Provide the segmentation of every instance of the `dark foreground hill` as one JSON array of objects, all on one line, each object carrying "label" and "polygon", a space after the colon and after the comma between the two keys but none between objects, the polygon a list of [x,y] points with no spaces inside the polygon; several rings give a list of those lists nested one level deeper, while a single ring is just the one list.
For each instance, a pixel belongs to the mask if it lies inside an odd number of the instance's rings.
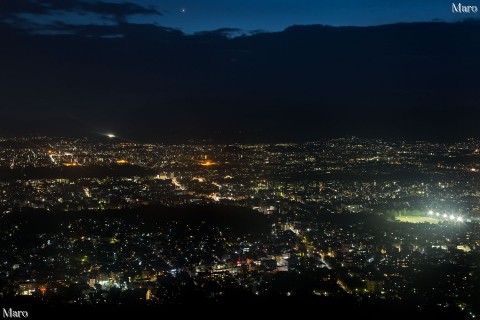
[{"label": "dark foreground hill", "polygon": [[[109,221],[120,222],[126,226],[140,231],[149,232],[155,231],[169,223],[173,226],[173,231],[178,238],[186,235],[186,226],[190,226],[191,232],[199,232],[208,231],[210,227],[218,228],[228,235],[233,236],[244,234],[260,234],[268,231],[268,219],[257,211],[242,207],[213,205],[192,205],[177,207],[156,206],[140,207],[131,209],[79,212],[52,212],[41,210],[25,210],[21,212],[15,212],[4,214],[0,221],[0,229],[7,230],[16,225],[20,226],[20,234],[24,236],[46,233],[54,233],[64,224],[90,220],[95,222],[97,226],[108,225]],[[83,230],[87,232],[99,233],[105,236],[113,236],[107,227],[104,231],[93,230]],[[207,226],[199,230],[198,226]]]}]

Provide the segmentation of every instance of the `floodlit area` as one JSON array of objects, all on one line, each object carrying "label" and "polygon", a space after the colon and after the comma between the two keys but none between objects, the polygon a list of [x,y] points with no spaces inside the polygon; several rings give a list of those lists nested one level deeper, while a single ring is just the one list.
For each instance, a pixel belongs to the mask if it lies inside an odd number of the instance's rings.
[{"label": "floodlit area", "polygon": [[464,218],[462,216],[448,213],[444,213],[434,212],[430,210],[423,215],[415,214],[402,214],[394,218],[398,221],[409,223],[424,223],[437,224],[441,222],[446,221],[445,222],[460,223],[464,222]]},{"label": "floodlit area", "polygon": [[399,221],[401,222],[412,223],[425,223],[438,224],[441,220],[433,217],[423,216],[400,216],[395,218]]}]

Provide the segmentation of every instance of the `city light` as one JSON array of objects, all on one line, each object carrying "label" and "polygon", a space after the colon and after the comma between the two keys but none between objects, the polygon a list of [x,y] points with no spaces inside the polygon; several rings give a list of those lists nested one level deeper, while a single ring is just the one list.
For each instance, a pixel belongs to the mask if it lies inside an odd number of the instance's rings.
[{"label": "city light", "polygon": [[212,166],[218,164],[216,163],[208,160],[208,161],[201,162],[200,165],[205,166]]},{"label": "city light", "polygon": [[[254,296],[256,291],[268,297],[270,289],[264,275],[280,273],[310,276],[308,270],[297,271],[295,267],[304,263],[312,263],[312,268],[326,268],[333,271],[327,281],[336,281],[339,291],[364,298],[380,296],[388,297],[386,289],[400,297],[409,292],[420,293],[421,289],[413,279],[411,266],[420,271],[436,264],[439,252],[449,261],[467,268],[464,257],[473,254],[478,236],[470,227],[479,222],[460,209],[474,207],[464,203],[465,196],[475,191],[475,186],[463,182],[424,182],[424,193],[418,193],[419,182],[375,181],[357,182],[321,176],[321,181],[313,181],[307,176],[316,174],[320,165],[309,160],[312,154],[326,154],[306,145],[288,146],[288,151],[273,153],[271,145],[238,145],[234,152],[217,145],[168,145],[111,139],[104,140],[74,139],[47,139],[37,147],[28,146],[28,152],[0,148],[0,163],[27,168],[33,164],[59,173],[59,179],[31,177],[23,169],[14,181],[0,181],[0,202],[22,207],[4,206],[4,213],[24,208],[62,213],[62,219],[51,219],[56,231],[50,234],[40,233],[21,259],[27,263],[61,263],[71,267],[70,278],[66,280],[61,272],[53,274],[54,279],[62,279],[66,287],[73,284],[88,285],[90,295],[75,301],[80,305],[96,304],[112,288],[135,290],[153,304],[177,301],[175,296],[156,297],[156,292],[166,292],[157,280],[190,277],[206,281],[225,279],[232,277],[239,279],[232,284],[244,288]],[[234,228],[249,224],[230,216],[225,221],[234,221],[231,225],[223,226],[224,221],[212,228],[216,218],[182,221],[181,214],[184,206],[200,217],[202,208],[221,208],[226,204],[228,209],[217,216],[222,217],[237,207],[253,211],[259,220],[251,224],[265,224],[254,238],[248,229],[240,234],[229,232]],[[52,291],[48,282],[33,279],[53,277],[46,268],[18,285],[17,294],[32,294],[42,288],[42,298],[48,299]],[[356,178],[357,168],[342,169],[344,152],[350,157],[352,141],[346,140],[344,144],[336,143],[328,157],[329,165],[346,174]],[[7,240],[16,238],[18,232],[24,232],[26,241],[30,241],[30,230],[4,219],[0,235]],[[179,220],[152,225],[152,221],[142,218],[142,210],[153,210]],[[306,209],[310,203],[326,207],[328,215],[341,217],[344,222],[337,224],[335,219],[315,220],[317,210]],[[455,279],[452,293],[462,299],[472,292],[465,289],[462,278]],[[363,222],[360,227],[356,221],[365,213],[378,215],[375,223]],[[100,271],[105,263],[113,265],[124,264],[128,277],[121,270]],[[384,275],[379,279],[371,278],[371,267],[380,269]],[[335,279],[335,272],[347,274],[353,282]],[[7,266],[10,271],[23,268],[15,259]],[[319,287],[314,293],[334,297],[334,293]],[[380,201],[383,207],[396,209],[382,213],[372,199]],[[8,289],[18,281],[15,277],[7,276]],[[122,214],[134,212],[135,219],[123,219]],[[149,264],[152,255],[161,259],[161,263]],[[285,287],[284,295],[299,296]],[[420,206],[426,194],[432,202]],[[404,161],[411,162],[414,153],[406,155]],[[206,259],[199,265],[198,253]],[[368,240],[375,246],[365,246],[364,239]],[[182,266],[177,269],[175,265],[180,257]],[[83,211],[95,213],[84,218]],[[112,214],[112,219],[97,220]],[[363,287],[355,287],[354,283],[363,283]],[[35,252],[46,252],[41,257]],[[391,259],[393,254],[402,259]]]},{"label": "city light", "polygon": [[80,164],[73,162],[69,162],[71,163],[63,163],[64,166],[69,167],[74,167],[79,165]]}]

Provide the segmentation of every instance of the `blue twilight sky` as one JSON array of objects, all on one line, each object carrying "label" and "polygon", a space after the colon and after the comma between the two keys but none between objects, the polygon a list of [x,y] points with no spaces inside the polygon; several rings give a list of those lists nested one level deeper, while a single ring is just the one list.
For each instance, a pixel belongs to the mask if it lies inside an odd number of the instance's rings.
[{"label": "blue twilight sky", "polygon": [[[261,30],[270,31],[278,31],[295,24],[321,24],[337,26],[358,26],[377,25],[401,22],[409,22],[430,21],[437,19],[452,21],[470,18],[478,18],[477,14],[452,14],[452,2],[447,0],[295,0],[139,0],[130,2],[146,8],[153,8],[162,14],[129,14],[126,18],[127,22],[140,23],[154,23],[163,26],[177,28],[187,33],[225,28],[237,28],[247,31]],[[19,16],[38,22],[45,23],[58,22],[86,24],[108,24],[113,22],[97,13],[64,11],[59,10],[55,13],[39,14],[29,12]],[[104,2],[125,3],[125,1],[107,0],[99,1],[81,0],[95,3]],[[469,0],[461,2],[466,5],[475,5],[480,0]],[[56,3],[62,3],[49,0],[49,6],[54,8]],[[41,2],[41,0],[29,0]]]}]

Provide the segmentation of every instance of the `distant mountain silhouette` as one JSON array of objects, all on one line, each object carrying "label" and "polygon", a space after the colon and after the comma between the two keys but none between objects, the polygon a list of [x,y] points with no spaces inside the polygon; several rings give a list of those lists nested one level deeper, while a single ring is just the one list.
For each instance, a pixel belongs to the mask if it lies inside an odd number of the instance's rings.
[{"label": "distant mountain silhouette", "polygon": [[476,120],[480,114],[480,100],[477,93],[480,83],[480,41],[476,35],[480,34],[480,24],[477,20],[458,23],[417,23],[364,27],[294,26],[277,33],[259,33],[232,38],[228,35],[236,30],[221,30],[188,36],[176,30],[150,25],[137,25],[122,23],[116,26],[84,26],[56,25],[54,35],[33,35],[10,26],[0,26],[1,109],[0,134],[22,134],[91,135],[112,130],[123,136],[148,140],[183,141],[190,139],[212,139],[216,141],[300,141],[340,135],[387,136],[402,136],[414,138],[451,139],[480,135]]}]

